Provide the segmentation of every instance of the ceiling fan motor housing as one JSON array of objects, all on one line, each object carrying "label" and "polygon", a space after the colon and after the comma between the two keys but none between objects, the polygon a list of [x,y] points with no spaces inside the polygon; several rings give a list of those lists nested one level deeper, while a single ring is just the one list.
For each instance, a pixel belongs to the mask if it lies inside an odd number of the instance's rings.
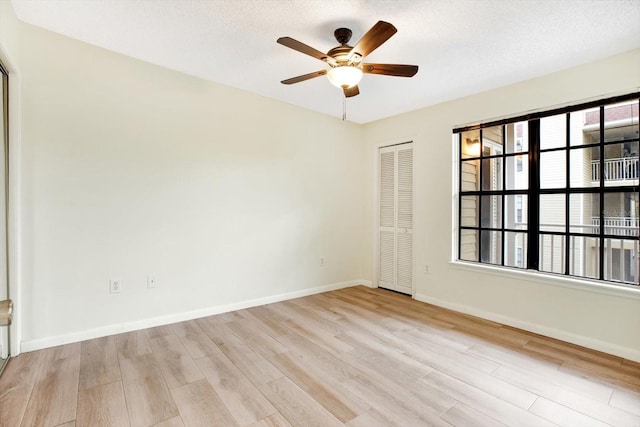
[{"label": "ceiling fan motor housing", "polygon": [[350,29],[346,28],[339,28],[334,31],[334,35],[336,39],[339,43],[343,45],[347,44],[350,40],[352,36],[352,32]]}]

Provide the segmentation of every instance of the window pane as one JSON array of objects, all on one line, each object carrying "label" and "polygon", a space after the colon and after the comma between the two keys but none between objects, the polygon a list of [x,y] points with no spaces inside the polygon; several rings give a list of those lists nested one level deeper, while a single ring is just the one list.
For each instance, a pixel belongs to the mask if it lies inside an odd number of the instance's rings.
[{"label": "window pane", "polygon": [[566,114],[562,114],[554,116],[545,117],[540,120],[540,148],[544,150],[544,149],[564,147],[566,146]]},{"label": "window pane", "polygon": [[462,196],[461,201],[461,225],[465,226],[478,227],[478,196]]},{"label": "window pane", "polygon": [[461,140],[461,157],[464,158],[476,157],[480,157],[480,130],[473,130],[471,131],[464,132],[460,134]]},{"label": "window pane", "polygon": [[605,107],[604,142],[628,140],[629,139],[638,138],[638,100],[626,102]]},{"label": "window pane", "polygon": [[482,162],[482,190],[486,190],[490,191],[495,190],[502,190],[503,177],[502,174],[502,162],[503,160],[500,156],[499,158],[483,159]]},{"label": "window pane", "polygon": [[478,230],[466,230],[462,229],[460,237],[460,259],[470,261],[478,261]]},{"label": "window pane", "polygon": [[479,160],[465,160],[461,162],[462,181],[461,184],[461,191],[477,191],[479,188],[480,175],[479,174]]},{"label": "window pane", "polygon": [[570,236],[570,255],[569,274],[575,276],[591,278],[599,278],[599,238],[576,236]]},{"label": "window pane", "polygon": [[502,228],[502,196],[481,196],[481,227],[486,228]]},{"label": "window pane", "polygon": [[505,259],[504,265],[507,266],[514,267],[525,268],[527,257],[527,234],[525,233],[505,232],[505,249],[504,253]]},{"label": "window pane", "polygon": [[638,192],[616,192],[614,193],[606,193],[604,197],[604,231],[606,235],[627,236],[639,236],[638,229],[639,225],[638,198]]},{"label": "window pane", "polygon": [[590,148],[579,148],[570,150],[570,187],[575,188],[580,188],[599,187],[600,165],[599,147],[592,147]]},{"label": "window pane", "polygon": [[546,195],[540,195],[540,231],[547,231],[564,232],[566,223],[565,212],[565,194],[554,194]]},{"label": "window pane", "polygon": [[496,264],[501,264],[502,260],[502,241],[501,243],[502,232],[483,230],[481,233],[481,261],[485,263]]},{"label": "window pane", "polygon": [[540,153],[540,188],[564,188],[566,185],[566,151],[554,151],[552,152],[544,152]]},{"label": "window pane", "polygon": [[633,284],[638,284],[638,259],[639,243],[638,239],[629,240],[613,238],[611,239],[605,239],[604,250],[604,280],[618,281]]},{"label": "window pane", "polygon": [[600,138],[599,139],[600,117],[599,108],[594,108],[592,109],[578,111],[570,113],[570,142],[571,146],[580,145],[598,143]]},{"label": "window pane", "polygon": [[503,126],[498,126],[490,127],[482,129],[483,147],[483,154],[486,155],[502,154],[504,152],[503,145]]},{"label": "window pane", "polygon": [[605,154],[604,169],[605,185],[638,185],[638,142],[628,142],[606,145],[604,149]]},{"label": "window pane", "polygon": [[522,121],[523,122],[510,123],[505,126],[507,138],[506,139],[506,153],[511,153],[528,152],[528,122]]},{"label": "window pane", "polygon": [[569,206],[570,212],[569,218],[570,222],[570,233],[595,234],[599,234],[599,212],[600,194],[571,194]]},{"label": "window pane", "polygon": [[539,270],[542,271],[557,273],[564,273],[565,245],[565,235],[550,235],[540,234],[539,259]]},{"label": "window pane", "polygon": [[528,200],[527,195],[507,195],[505,198],[505,206],[504,210],[505,214],[505,228],[527,230],[527,202]]},{"label": "window pane", "polygon": [[528,189],[528,154],[522,154],[520,155],[505,157],[506,167],[506,177],[505,175],[506,183],[506,189]]}]

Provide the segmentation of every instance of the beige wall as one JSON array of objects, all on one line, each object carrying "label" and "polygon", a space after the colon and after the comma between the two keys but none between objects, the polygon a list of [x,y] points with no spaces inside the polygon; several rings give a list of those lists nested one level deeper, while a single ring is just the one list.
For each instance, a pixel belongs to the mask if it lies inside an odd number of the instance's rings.
[{"label": "beige wall", "polygon": [[[363,154],[367,156],[367,181],[374,182],[376,146],[404,138],[414,140],[415,207],[414,222],[415,285],[417,298],[604,350],[640,360],[640,292],[612,295],[562,286],[551,280],[533,281],[523,277],[492,274],[483,269],[462,269],[451,264],[453,223],[451,209],[454,191],[452,177],[455,160],[452,150],[452,129],[459,125],[528,111],[626,90],[635,91],[640,87],[640,49],[604,60],[525,82],[508,86],[365,125]],[[373,279],[373,259],[374,235],[372,231],[367,244],[371,251],[364,254],[363,262]],[[373,185],[365,186],[368,204],[372,208],[367,228],[374,229],[374,202]],[[424,273],[424,265],[429,265],[429,273]]]},{"label": "beige wall", "polygon": [[[0,46],[20,78],[21,160],[16,166],[21,180],[22,294],[19,302],[24,348],[30,349],[180,318],[282,296],[313,291],[315,287],[373,278],[375,146],[390,142],[413,140],[415,184],[415,270],[417,297],[640,360],[640,299],[579,290],[546,281],[537,281],[457,268],[451,265],[452,148],[450,131],[455,125],[640,87],[640,50],[567,71],[360,126],[173,72],[17,22],[8,1],[0,1]],[[123,279],[123,293],[108,294],[109,278]],[[146,276],[156,275],[161,288],[146,289]]]},{"label": "beige wall", "polygon": [[[0,42],[18,65],[21,82],[22,210],[22,337],[27,349],[173,319],[253,300],[307,292],[312,288],[362,279],[363,166],[360,126],[231,88],[193,78],[20,23],[16,24],[8,3],[3,1]],[[123,280],[122,294],[108,294],[111,277]],[[161,285],[156,289],[147,289],[147,275],[155,275]]]}]

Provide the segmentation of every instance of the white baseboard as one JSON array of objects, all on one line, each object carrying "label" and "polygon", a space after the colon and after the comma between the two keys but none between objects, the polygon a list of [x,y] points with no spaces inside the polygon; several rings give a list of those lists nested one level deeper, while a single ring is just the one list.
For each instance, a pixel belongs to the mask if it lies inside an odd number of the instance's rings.
[{"label": "white baseboard", "polygon": [[202,309],[170,314],[162,316],[115,324],[66,334],[25,341],[21,343],[21,352],[27,352],[116,334],[169,324],[228,312],[278,302],[354,286],[361,285],[372,287],[372,282],[367,280],[352,280],[279,294],[240,302],[210,307]]},{"label": "white baseboard", "polygon": [[553,328],[490,312],[460,304],[438,299],[422,294],[415,294],[416,300],[471,315],[538,334],[578,345],[595,350],[618,356],[633,361],[640,362],[640,350],[621,346],[592,338]]}]

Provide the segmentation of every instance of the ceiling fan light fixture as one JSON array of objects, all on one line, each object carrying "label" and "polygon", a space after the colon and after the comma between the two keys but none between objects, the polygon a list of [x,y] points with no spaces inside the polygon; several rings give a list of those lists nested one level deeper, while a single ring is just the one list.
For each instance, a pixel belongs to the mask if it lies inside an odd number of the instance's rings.
[{"label": "ceiling fan light fixture", "polygon": [[328,70],[327,75],[328,79],[332,85],[342,89],[351,88],[359,83],[362,77],[363,73],[361,69],[354,66],[345,65],[334,67]]}]

